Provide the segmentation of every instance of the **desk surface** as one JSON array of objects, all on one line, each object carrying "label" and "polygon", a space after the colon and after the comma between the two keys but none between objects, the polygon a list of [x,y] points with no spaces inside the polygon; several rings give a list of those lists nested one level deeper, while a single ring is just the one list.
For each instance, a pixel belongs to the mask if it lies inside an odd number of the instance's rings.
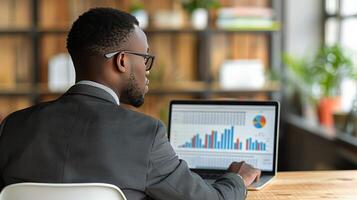
[{"label": "desk surface", "polygon": [[357,200],[357,169],[352,171],[333,171],[299,172],[279,172],[275,178],[265,187],[259,191],[249,191],[248,193],[247,200],[259,200],[263,199],[268,200],[272,199],[277,200],[301,200],[309,199],[307,200],[324,199],[335,200],[340,199],[353,200]]}]

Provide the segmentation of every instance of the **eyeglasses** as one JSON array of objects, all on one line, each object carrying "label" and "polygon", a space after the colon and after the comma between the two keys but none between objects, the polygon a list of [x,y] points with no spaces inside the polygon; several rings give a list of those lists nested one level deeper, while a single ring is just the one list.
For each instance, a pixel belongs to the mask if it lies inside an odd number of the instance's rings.
[{"label": "eyeglasses", "polygon": [[104,55],[106,58],[110,58],[118,54],[122,53],[126,53],[134,55],[143,57],[144,59],[144,60],[146,67],[146,71],[149,71],[152,67],[155,57],[155,56],[148,54],[144,54],[131,51],[124,50],[120,50],[122,51],[119,51],[108,53]]}]

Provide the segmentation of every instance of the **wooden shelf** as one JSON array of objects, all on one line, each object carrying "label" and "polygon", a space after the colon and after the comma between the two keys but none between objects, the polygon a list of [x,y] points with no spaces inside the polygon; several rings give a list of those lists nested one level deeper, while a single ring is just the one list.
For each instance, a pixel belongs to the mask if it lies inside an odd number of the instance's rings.
[{"label": "wooden shelf", "polygon": [[197,81],[188,81],[190,82],[185,82],[170,84],[165,84],[164,86],[161,84],[155,84],[149,85],[149,95],[158,95],[177,94],[204,94],[207,90],[207,85],[205,82]]},{"label": "wooden shelf", "polygon": [[[256,34],[264,33],[268,33],[268,34],[276,32],[280,30],[280,28],[278,27],[266,28],[262,28],[256,27],[258,28],[229,28],[225,29],[209,28],[201,30],[194,29],[190,28],[170,29],[160,28],[152,28],[144,29],[144,31],[148,34],[169,34],[192,33],[199,33],[203,32],[208,33],[246,33],[251,34],[258,33]],[[70,28],[63,28],[59,27],[57,28],[39,28],[35,29],[31,28],[18,28],[20,29],[12,28],[7,29],[1,28],[0,30],[0,34],[28,34],[36,32],[42,34],[67,34]]]},{"label": "wooden shelf", "polygon": [[33,33],[33,30],[30,28],[11,28],[7,29],[3,28],[0,28],[0,35],[25,35]]},{"label": "wooden shelf", "polygon": [[250,94],[265,93],[269,93],[276,92],[280,91],[280,84],[277,82],[272,82],[268,83],[261,88],[243,88],[227,89],[221,88],[218,84],[214,84],[211,88],[211,92],[215,94],[245,94],[249,95]]},{"label": "wooden shelf", "polygon": [[237,28],[221,29],[211,28],[200,30],[190,28],[174,29],[167,29],[153,28],[145,29],[144,31],[149,34],[152,33],[198,33],[202,32],[211,33],[271,33],[279,31],[281,29],[278,27],[274,27],[270,28]]},{"label": "wooden shelf", "polygon": [[341,142],[342,142],[347,145],[352,146],[356,148],[357,148],[357,136],[353,136],[349,134],[345,133],[339,133],[336,135],[336,139]]},{"label": "wooden shelf", "polygon": [[29,96],[33,94],[31,90],[0,90],[0,97],[4,97],[9,96],[7,97],[20,96]]},{"label": "wooden shelf", "polygon": [[20,84],[15,87],[11,87],[3,85],[0,85],[0,96],[2,97],[7,96],[11,97],[16,96],[26,96],[33,95],[34,93],[34,91],[30,84]]},{"label": "wooden shelf", "polygon": [[[222,29],[218,28],[208,28],[200,30],[187,26],[179,29],[159,28],[151,27],[143,30],[147,33],[151,51],[157,56],[155,62],[155,70],[152,78],[158,80],[165,80],[158,84],[150,83],[148,95],[157,107],[150,104],[145,108],[145,112],[157,115],[164,108],[159,104],[171,98],[180,97],[201,99],[240,96],[246,95],[250,98],[253,96],[258,98],[262,97],[271,98],[271,94],[280,90],[280,85],[268,85],[261,88],[240,88],[229,90],[218,87],[216,82],[212,83],[211,79],[215,79],[222,62],[229,59],[248,59],[253,58],[262,60],[264,67],[275,66],[280,67],[280,57],[281,51],[280,38],[281,28],[279,22],[274,22],[271,27],[246,27]],[[59,4],[56,0],[47,1],[28,0],[28,5],[18,2],[22,6],[14,6],[15,12],[30,14],[23,15],[18,23],[8,23],[0,28],[0,35],[6,44],[9,36],[16,39],[8,42],[7,46],[3,45],[5,50],[2,58],[8,58],[4,65],[9,65],[3,79],[9,86],[16,86],[16,88],[3,89],[0,85],[0,98],[21,96],[28,99],[30,105],[50,99],[57,98],[66,91],[50,91],[47,86],[48,72],[48,64],[53,57],[61,53],[67,52],[65,46],[65,37],[71,27],[71,23],[81,12],[89,7],[96,7],[106,1],[90,2],[83,4],[83,2]],[[276,21],[282,21],[279,13],[282,0],[274,0],[272,4],[267,1],[264,6],[271,7],[276,12]],[[176,2],[162,1],[164,9],[171,9]],[[28,66],[25,78],[25,71],[19,71],[18,66],[23,66],[21,61],[26,61]],[[151,15],[158,9],[162,9],[158,7],[146,7]],[[227,3],[227,6],[244,6],[245,3]],[[12,12],[2,12],[10,17],[14,18]],[[0,109],[0,114],[6,115],[9,111]],[[29,84],[19,87],[21,81]],[[11,111],[16,110],[15,106]]]},{"label": "wooden shelf", "polygon": [[[278,83],[272,83],[268,84],[262,88],[258,88],[252,89],[249,88],[225,89],[220,88],[217,84],[213,86],[208,85],[204,82],[197,81],[195,82],[186,82],[169,85],[161,86],[163,85],[155,84],[149,85],[149,91],[148,95],[159,95],[182,94],[198,94],[196,95],[205,94],[241,94],[239,95],[247,94],[268,93],[277,92],[281,89]],[[45,95],[58,96],[63,94],[67,90],[59,91],[53,91],[49,90],[45,84],[42,84],[32,88],[28,86],[26,87],[20,87],[12,89],[0,90],[0,96],[9,96],[32,95]]]}]

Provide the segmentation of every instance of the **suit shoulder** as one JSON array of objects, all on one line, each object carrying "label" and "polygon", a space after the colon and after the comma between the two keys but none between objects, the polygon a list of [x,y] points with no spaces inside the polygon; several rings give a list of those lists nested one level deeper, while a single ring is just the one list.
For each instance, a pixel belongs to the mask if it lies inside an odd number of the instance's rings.
[{"label": "suit shoulder", "polygon": [[123,109],[127,114],[129,116],[133,119],[138,118],[136,119],[140,119],[153,123],[163,123],[160,120],[155,118],[151,116],[134,110],[128,109],[123,108]]},{"label": "suit shoulder", "polygon": [[23,109],[21,109],[9,114],[6,118],[11,121],[11,119],[22,117],[28,116],[35,112],[40,110],[53,102],[54,101],[49,101],[51,102],[45,102],[34,105]]},{"label": "suit shoulder", "polygon": [[145,130],[154,134],[155,135],[159,132],[166,132],[166,127],[164,123],[160,120],[148,115],[134,110],[126,109],[125,110],[126,114],[127,112],[127,118],[129,118],[133,126],[136,126],[145,127]]}]

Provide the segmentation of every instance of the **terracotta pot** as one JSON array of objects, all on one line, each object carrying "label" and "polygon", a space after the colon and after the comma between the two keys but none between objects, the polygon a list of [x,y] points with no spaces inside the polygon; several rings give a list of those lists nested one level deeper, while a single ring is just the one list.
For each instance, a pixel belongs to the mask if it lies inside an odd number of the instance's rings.
[{"label": "terracotta pot", "polygon": [[329,127],[333,127],[334,123],[333,117],[333,113],[340,110],[341,104],[341,98],[339,97],[325,97],[321,99],[320,100],[318,104],[318,112],[319,120],[320,124]]}]

